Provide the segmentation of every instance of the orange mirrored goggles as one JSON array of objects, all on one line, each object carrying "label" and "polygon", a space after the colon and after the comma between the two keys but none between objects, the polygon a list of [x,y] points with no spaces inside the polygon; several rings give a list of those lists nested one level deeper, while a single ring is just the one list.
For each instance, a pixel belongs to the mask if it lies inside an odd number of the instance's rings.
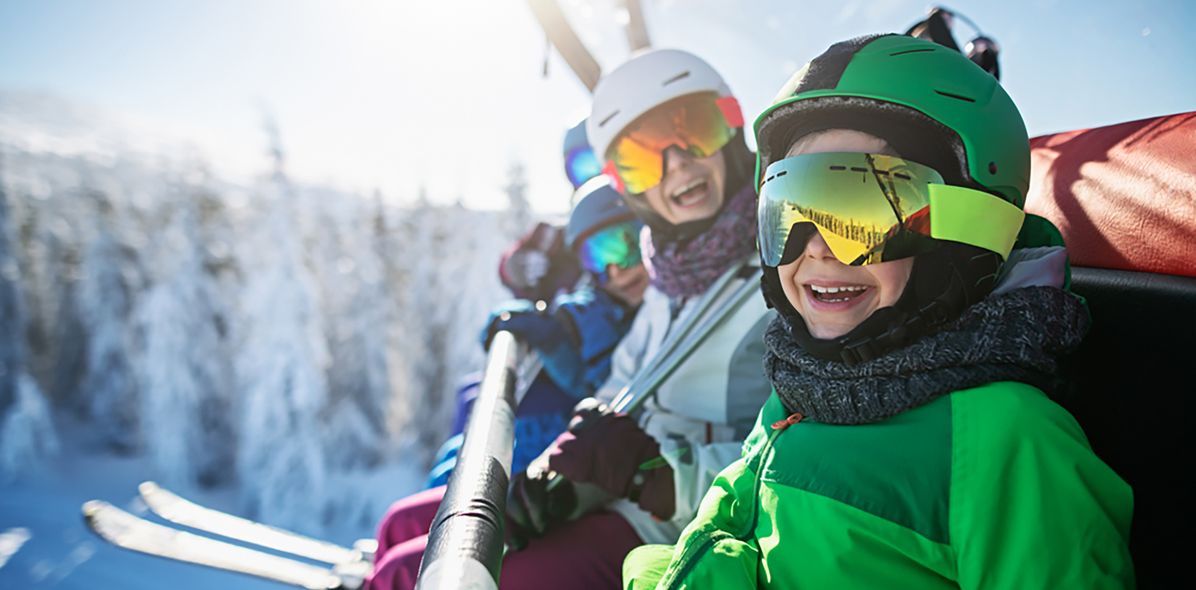
[{"label": "orange mirrored goggles", "polygon": [[638,118],[618,135],[607,151],[605,172],[615,180],[616,188],[625,193],[640,194],[659,184],[664,176],[666,149],[674,147],[696,158],[711,157],[728,143],[743,125],[742,113],[735,98],[730,96],[720,98],[715,92],[704,92],[682,96],[661,104]]}]

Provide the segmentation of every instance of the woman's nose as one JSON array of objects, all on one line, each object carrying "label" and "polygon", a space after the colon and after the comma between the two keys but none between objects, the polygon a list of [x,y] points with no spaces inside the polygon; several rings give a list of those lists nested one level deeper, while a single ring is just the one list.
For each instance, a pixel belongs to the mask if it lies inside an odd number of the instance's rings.
[{"label": "woman's nose", "polygon": [[680,171],[690,164],[693,157],[689,153],[674,145],[667,148],[663,151],[664,167],[663,171],[666,175],[672,172]]}]

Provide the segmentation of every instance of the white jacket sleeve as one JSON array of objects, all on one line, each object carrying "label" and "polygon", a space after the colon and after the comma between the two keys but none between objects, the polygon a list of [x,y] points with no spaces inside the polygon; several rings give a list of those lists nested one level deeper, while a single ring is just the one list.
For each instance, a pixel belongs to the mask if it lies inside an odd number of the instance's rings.
[{"label": "white jacket sleeve", "polygon": [[742,451],[742,442],[727,442],[702,445],[690,445],[682,440],[673,439],[661,443],[661,453],[674,472],[675,508],[671,521],[683,529],[695,516],[699,505],[715,478],[722,470],[741,457]]},{"label": "white jacket sleeve", "polygon": [[672,521],[682,528],[695,516],[700,503],[717,475],[742,455],[742,443],[757,421],[759,410],[772,390],[761,368],[764,353],[763,334],[771,314],[759,318],[751,328],[747,330],[728,363],[725,426],[730,428],[730,440],[723,438],[704,444],[680,438],[671,438],[661,441],[662,456],[674,470],[675,510]]}]

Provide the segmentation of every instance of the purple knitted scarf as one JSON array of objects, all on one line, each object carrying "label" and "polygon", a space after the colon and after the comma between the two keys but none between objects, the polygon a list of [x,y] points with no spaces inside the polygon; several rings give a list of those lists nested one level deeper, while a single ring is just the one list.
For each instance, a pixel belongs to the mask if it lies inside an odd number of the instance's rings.
[{"label": "purple knitted scarf", "polygon": [[756,194],[750,182],[726,203],[711,226],[703,233],[689,240],[654,244],[651,229],[646,226],[640,240],[645,265],[652,284],[671,299],[690,297],[701,294],[732,265],[755,250],[756,240]]}]

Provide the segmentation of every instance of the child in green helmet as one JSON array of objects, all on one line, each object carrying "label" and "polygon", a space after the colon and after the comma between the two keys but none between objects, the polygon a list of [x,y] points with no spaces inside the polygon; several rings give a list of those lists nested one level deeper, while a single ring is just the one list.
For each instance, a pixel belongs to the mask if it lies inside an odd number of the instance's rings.
[{"label": "child in green helmet", "polygon": [[1021,115],[996,80],[955,51],[918,39],[888,34],[839,42],[798,72],[756,122],[759,241],[765,298],[778,313],[765,334],[765,371],[774,388],[739,459],[718,476],[676,546],[646,546],[631,552],[624,565],[624,586],[632,588],[1122,588],[1135,585],[1127,541],[1132,509],[1132,490],[1092,452],[1076,420],[1048,397],[1057,384],[1057,358],[1077,347],[1090,322],[1083,301],[1069,292],[1067,258],[1057,231],[1044,220],[1021,212],[1028,184],[1029,148]]}]

